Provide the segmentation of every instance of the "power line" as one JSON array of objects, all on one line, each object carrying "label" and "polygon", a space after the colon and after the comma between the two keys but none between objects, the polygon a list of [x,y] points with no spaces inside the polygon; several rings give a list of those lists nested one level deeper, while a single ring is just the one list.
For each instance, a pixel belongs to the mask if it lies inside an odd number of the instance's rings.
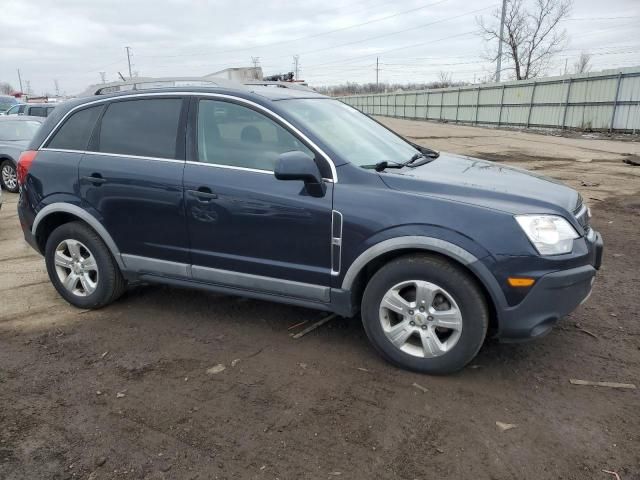
[{"label": "power line", "polygon": [[366,42],[400,34],[420,29],[423,29],[430,26],[459,18],[493,8],[495,5],[490,6],[466,12],[461,14],[441,19],[409,28],[398,30],[384,34],[374,36],[359,40],[333,45],[318,49],[301,52],[306,55],[328,50],[332,50],[339,47],[343,47]]},{"label": "power line", "polygon": [[459,37],[470,35],[475,33],[475,31],[468,31],[462,33],[439,38],[439,39],[428,41],[418,43],[380,51],[376,53],[362,55],[351,57],[345,59],[337,60],[313,65],[310,67],[315,67],[345,62],[351,60],[363,58],[374,57],[380,54],[387,53],[400,50],[405,50],[429,44],[436,43],[442,41],[448,40]]},{"label": "power line", "polygon": [[293,39],[283,40],[266,44],[255,45],[250,47],[213,52],[208,51],[204,52],[185,53],[174,55],[146,56],[145,58],[172,58],[189,56],[212,55],[217,55],[229,53],[233,53],[278,45],[306,40],[344,31],[379,22],[418,11],[449,1],[450,0],[438,0],[438,1],[418,7],[406,10],[382,17],[352,25]]}]

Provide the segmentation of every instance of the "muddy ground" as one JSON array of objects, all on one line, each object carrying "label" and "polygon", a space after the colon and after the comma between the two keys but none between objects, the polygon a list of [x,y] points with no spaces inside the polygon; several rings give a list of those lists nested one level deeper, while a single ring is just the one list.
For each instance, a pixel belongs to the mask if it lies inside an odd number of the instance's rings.
[{"label": "muddy ground", "polygon": [[[638,144],[617,142],[595,149],[607,160],[579,162],[576,152],[593,151],[587,140],[564,139],[577,143],[560,166],[548,152],[559,148],[545,143],[556,138],[536,135],[537,148],[520,146],[502,131],[498,140],[475,128],[476,139],[436,140],[438,148],[512,161],[567,180],[592,199],[593,223],[605,238],[605,260],[591,299],[546,337],[532,344],[506,345],[488,341],[470,367],[451,377],[431,377],[403,371],[384,363],[369,346],[358,318],[334,321],[298,340],[291,339],[289,326],[323,317],[319,312],[258,301],[163,287],[137,287],[109,308],[91,312],[72,309],[57,296],[46,278],[43,261],[23,243],[15,210],[16,195],[5,194],[0,216],[0,479],[374,479],[616,479],[602,470],[617,472],[623,480],[640,479],[640,391],[571,385],[570,378],[640,384],[640,171],[611,159],[632,152]],[[395,128],[423,139],[439,135],[440,124],[393,121]],[[502,432],[496,425],[497,420],[517,427]],[[470,137],[459,127],[445,126],[447,131]],[[226,369],[210,375],[206,370],[222,363]],[[580,186],[585,178],[599,186]]]}]

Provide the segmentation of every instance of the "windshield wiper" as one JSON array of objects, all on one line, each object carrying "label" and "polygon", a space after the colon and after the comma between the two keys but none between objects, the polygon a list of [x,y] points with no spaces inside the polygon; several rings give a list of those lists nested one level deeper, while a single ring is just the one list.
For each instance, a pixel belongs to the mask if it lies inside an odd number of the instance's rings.
[{"label": "windshield wiper", "polygon": [[404,168],[406,165],[403,163],[390,163],[387,161],[382,161],[375,164],[366,165],[362,165],[361,168],[368,169],[373,169],[379,172],[383,171],[388,168],[393,168],[397,169]]},{"label": "windshield wiper", "polygon": [[374,169],[378,172],[383,171],[388,168],[400,169],[410,165],[416,161],[422,158],[429,158],[422,153],[416,153],[407,161],[400,163],[390,163],[387,161],[382,161],[375,164],[367,165],[363,165],[362,168],[369,169]]}]

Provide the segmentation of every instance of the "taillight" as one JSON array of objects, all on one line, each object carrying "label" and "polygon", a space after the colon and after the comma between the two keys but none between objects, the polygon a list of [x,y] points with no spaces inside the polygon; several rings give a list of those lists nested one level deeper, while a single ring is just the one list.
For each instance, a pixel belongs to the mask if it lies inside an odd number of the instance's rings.
[{"label": "taillight", "polygon": [[35,158],[37,154],[37,151],[24,151],[20,156],[18,161],[17,170],[17,181],[20,186],[24,185],[28,173]]}]

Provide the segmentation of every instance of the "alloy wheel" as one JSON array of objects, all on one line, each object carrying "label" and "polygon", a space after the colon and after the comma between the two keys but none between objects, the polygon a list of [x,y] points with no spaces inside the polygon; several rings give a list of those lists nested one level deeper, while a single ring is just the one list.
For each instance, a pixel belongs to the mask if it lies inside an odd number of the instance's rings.
[{"label": "alloy wheel", "polygon": [[60,242],[56,248],[54,256],[55,269],[59,279],[65,289],[77,296],[87,296],[92,294],[96,290],[99,279],[98,267],[95,258],[89,249],[82,243],[73,239],[68,239]]},{"label": "alloy wheel", "polygon": [[463,326],[462,314],[452,295],[440,286],[423,280],[409,280],[397,284],[387,291],[382,299],[379,310],[379,317],[384,333],[389,341],[398,349],[413,356],[423,358],[431,358],[440,356],[451,350],[459,341]]},{"label": "alloy wheel", "polygon": [[9,189],[14,190],[17,186],[17,176],[15,168],[11,165],[5,164],[2,168],[1,174],[4,185]]}]

